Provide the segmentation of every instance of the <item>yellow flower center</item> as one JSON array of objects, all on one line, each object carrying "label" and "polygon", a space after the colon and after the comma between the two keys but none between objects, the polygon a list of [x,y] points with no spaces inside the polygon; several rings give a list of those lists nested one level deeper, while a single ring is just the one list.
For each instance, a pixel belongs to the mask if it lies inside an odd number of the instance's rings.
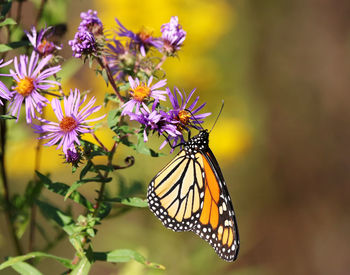
[{"label": "yellow flower center", "polygon": [[31,93],[34,89],[33,79],[29,77],[26,76],[26,77],[22,79],[18,82],[17,81],[17,85],[15,89],[18,93],[25,97],[31,94]]},{"label": "yellow flower center", "polygon": [[188,124],[191,117],[192,116],[191,113],[185,110],[180,110],[178,116],[179,121],[184,125],[187,125]]},{"label": "yellow flower center", "polygon": [[151,29],[144,27],[143,26],[141,30],[138,34],[138,35],[143,42],[144,42],[149,38],[152,36],[153,32]]},{"label": "yellow flower center", "polygon": [[142,102],[145,98],[149,97],[151,93],[151,89],[143,83],[140,84],[142,85],[137,86],[135,89],[131,90],[131,94],[134,99],[140,102]]},{"label": "yellow flower center", "polygon": [[59,125],[62,131],[66,133],[71,131],[75,129],[78,125],[77,121],[72,117],[66,116],[64,116]]}]

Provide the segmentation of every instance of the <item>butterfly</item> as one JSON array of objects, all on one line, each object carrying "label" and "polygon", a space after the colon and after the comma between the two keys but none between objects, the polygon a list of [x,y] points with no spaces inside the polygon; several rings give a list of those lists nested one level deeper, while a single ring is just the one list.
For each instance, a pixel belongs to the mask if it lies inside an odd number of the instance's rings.
[{"label": "butterfly", "polygon": [[233,261],[237,258],[240,244],[237,224],[230,196],[227,189],[221,170],[217,161],[209,146],[209,134],[208,130],[202,129],[199,134],[191,138],[183,144],[183,148],[152,180],[149,185],[147,195],[148,204],[151,211],[158,217],[165,227],[177,232],[182,231],[192,231],[206,241],[212,246],[219,257],[227,261]]}]

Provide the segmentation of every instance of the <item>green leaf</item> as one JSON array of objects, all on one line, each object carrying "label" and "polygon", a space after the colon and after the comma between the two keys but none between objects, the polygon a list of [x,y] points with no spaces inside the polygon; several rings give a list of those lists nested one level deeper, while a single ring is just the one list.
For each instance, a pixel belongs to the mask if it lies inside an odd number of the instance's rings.
[{"label": "green leaf", "polygon": [[6,18],[4,21],[0,22],[0,27],[2,27],[8,25],[16,25],[17,23],[14,19],[10,18]]},{"label": "green leaf", "polygon": [[32,252],[25,255],[15,257],[11,257],[9,258],[4,262],[0,265],[0,270],[2,270],[15,264],[19,262],[23,262],[29,259],[36,258],[50,258],[55,260],[59,262],[63,265],[68,268],[72,268],[73,266],[70,259],[67,259],[63,258],[53,255],[42,252]]},{"label": "green leaf", "polygon": [[110,252],[94,252],[94,259],[100,261],[112,262],[113,263],[128,262],[132,260],[134,260],[148,267],[165,270],[164,266],[159,264],[147,261],[144,256],[143,256],[139,253],[135,251],[127,249],[117,249],[119,250],[114,250]]},{"label": "green leaf", "polygon": [[130,206],[143,208],[148,207],[147,201],[137,197],[125,198],[119,197],[115,197],[117,198],[108,198],[103,201],[122,203],[121,204]]},{"label": "green leaf", "polygon": [[112,208],[110,203],[104,202],[102,203],[101,204],[98,212],[98,216],[101,220],[106,217],[110,213],[111,209]]},{"label": "green leaf", "polygon": [[159,153],[158,153],[152,149],[146,146],[145,142],[143,140],[143,135],[139,136],[141,135],[139,134],[137,143],[135,149],[138,152],[142,154],[148,155],[154,157],[158,157],[165,154]]},{"label": "green leaf", "polygon": [[16,116],[8,115],[0,115],[0,119],[5,119],[3,120],[10,119],[8,120],[13,119],[17,119],[17,117]]},{"label": "green leaf", "polygon": [[65,199],[68,198],[79,204],[83,205],[85,207],[90,210],[93,210],[93,205],[81,194],[77,191],[73,190],[71,190],[71,187],[63,183],[57,182],[54,183],[47,177],[38,172],[36,172],[39,177],[43,183],[45,187],[49,190],[62,196],[65,196]]},{"label": "green leaf", "polygon": [[37,269],[31,265],[27,263],[23,262],[20,262],[13,264],[11,267],[20,274],[23,275],[42,275],[42,273]]},{"label": "green leaf", "polygon": [[114,110],[109,111],[107,119],[108,126],[113,130],[114,126],[115,128],[117,124],[118,124],[120,120],[121,110],[117,109],[112,109]]},{"label": "green leaf", "polygon": [[1,12],[1,16],[3,17],[10,11],[12,4],[12,0],[5,1],[8,3],[6,3],[0,4],[3,6]]},{"label": "green leaf", "polygon": [[48,219],[52,220],[58,224],[68,235],[73,235],[74,231],[75,224],[72,218],[63,212],[59,209],[45,202],[37,200],[36,203],[39,207],[41,211],[42,214]]},{"label": "green leaf", "polygon": [[0,44],[0,52],[5,52],[21,47],[29,45],[29,41],[16,41],[18,42],[13,42],[6,44]]},{"label": "green leaf", "polygon": [[94,164],[90,161],[88,161],[84,168],[82,170],[79,177],[81,179],[83,179],[87,173],[87,171],[88,173],[93,165]]},{"label": "green leaf", "polygon": [[72,271],[70,274],[73,275],[87,275],[89,272],[91,268],[91,264],[87,257],[83,257],[78,264]]}]

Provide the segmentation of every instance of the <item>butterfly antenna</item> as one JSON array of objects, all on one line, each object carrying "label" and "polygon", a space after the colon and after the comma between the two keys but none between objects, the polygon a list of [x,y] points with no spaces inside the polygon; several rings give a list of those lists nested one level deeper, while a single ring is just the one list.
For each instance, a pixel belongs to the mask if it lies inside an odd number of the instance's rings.
[{"label": "butterfly antenna", "polygon": [[[194,115],[189,109],[185,109],[185,111],[189,112],[193,118],[195,120],[202,130],[204,130],[204,129],[201,124]],[[193,126],[195,126],[194,123]]]},{"label": "butterfly antenna", "polygon": [[210,131],[209,130],[209,134],[213,129],[217,122],[219,117],[220,117],[221,114],[224,106],[224,100],[222,100],[222,105],[218,115]]}]

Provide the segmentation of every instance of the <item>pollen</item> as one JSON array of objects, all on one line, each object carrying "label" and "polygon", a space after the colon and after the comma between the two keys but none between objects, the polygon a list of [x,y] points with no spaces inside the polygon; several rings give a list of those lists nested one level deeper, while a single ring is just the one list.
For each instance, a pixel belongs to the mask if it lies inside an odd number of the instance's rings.
[{"label": "pollen", "polygon": [[143,26],[141,30],[138,34],[139,38],[144,42],[146,42],[151,36],[152,38],[153,31],[151,29],[144,27]]},{"label": "pollen", "polygon": [[134,89],[130,91],[131,94],[134,99],[140,102],[141,102],[146,98],[150,96],[151,92],[151,91],[150,87],[146,86],[145,84],[141,83],[142,84],[138,86]]},{"label": "pollen", "polygon": [[59,125],[62,131],[66,133],[70,132],[75,129],[78,125],[77,121],[72,117],[68,116],[64,116]]},{"label": "pollen", "polygon": [[44,55],[53,52],[55,48],[53,43],[49,41],[48,41],[45,39],[43,39],[43,40],[39,45],[37,48],[37,49],[40,53]]},{"label": "pollen", "polygon": [[17,82],[17,86],[15,88],[16,91],[20,94],[25,97],[31,94],[34,89],[34,86],[33,79],[27,76],[26,77]]},{"label": "pollen", "polygon": [[185,110],[180,110],[178,115],[178,119],[183,125],[187,125],[188,124],[191,117],[191,116],[190,112],[189,112]]}]

